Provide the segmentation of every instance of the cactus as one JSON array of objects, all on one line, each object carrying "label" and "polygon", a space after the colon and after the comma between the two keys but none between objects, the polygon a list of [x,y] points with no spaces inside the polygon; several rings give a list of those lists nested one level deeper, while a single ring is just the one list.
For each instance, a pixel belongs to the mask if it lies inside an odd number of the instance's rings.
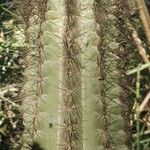
[{"label": "cactus", "polygon": [[94,16],[92,8],[93,6],[93,1],[89,0],[82,2],[81,9],[81,17],[80,22],[81,34],[80,41],[82,49],[82,91],[83,95],[82,97],[83,101],[82,106],[83,104],[83,135],[84,145],[84,149],[89,150],[93,149],[96,150],[100,149],[100,147],[98,143],[97,124],[97,119],[96,114],[94,110],[95,108],[95,104],[96,100],[95,99],[93,87],[95,86],[95,81],[94,77],[93,72],[95,72],[97,66],[96,65],[97,46],[98,38],[96,34],[96,30]]},{"label": "cactus", "polygon": [[79,149],[83,150],[82,133],[82,121],[81,92],[81,82],[82,84],[81,75],[81,52],[80,47],[78,43],[78,38],[79,34],[78,23],[79,10],[78,1],[76,0],[66,0],[64,6],[65,4],[65,27],[63,37],[63,47],[62,74],[62,87],[61,85],[62,91],[61,103],[60,110],[61,108],[60,116],[61,114],[60,129],[60,150],[66,150],[73,149],[71,150]]},{"label": "cactus", "polygon": [[38,139],[37,137],[37,142],[42,145],[43,149],[47,150],[52,149],[50,150],[54,150],[58,149],[58,143],[59,139],[58,134],[59,127],[58,122],[59,118],[59,114],[60,92],[61,69],[61,64],[62,58],[61,56],[62,52],[61,31],[62,33],[63,21],[62,19],[64,14],[59,12],[63,10],[61,10],[63,6],[62,7],[62,2],[59,0],[49,0],[47,6],[48,4],[48,9],[46,13],[46,19],[43,38],[42,39],[44,45],[45,59],[45,60],[42,66],[42,73],[44,77],[43,82],[43,92],[42,101],[40,105],[40,117],[39,124],[41,132],[39,133],[40,135]]},{"label": "cactus", "polygon": [[131,101],[133,92],[129,89],[132,83],[132,78],[127,76],[126,73],[131,65],[130,56],[130,36],[127,25],[129,16],[129,10],[127,1],[119,0],[89,0],[82,2],[78,0],[64,0],[64,4],[61,0],[27,0],[23,2],[19,1],[15,2],[21,4],[21,12],[25,27],[24,29],[26,38],[25,40],[26,52],[26,65],[28,66],[24,74],[26,77],[25,84],[22,91],[24,97],[22,102],[24,123],[26,127],[22,138],[22,150],[29,149],[34,145],[39,145],[46,150],[92,150],[127,150],[131,149],[132,141],[130,121],[132,116],[132,105]]},{"label": "cactus", "polygon": [[130,50],[129,45],[130,34],[128,32],[127,27],[128,11],[129,13],[128,4],[126,1],[104,1],[94,0],[94,9],[95,19],[98,25],[97,34],[99,37],[99,42],[97,48],[99,53],[97,56],[97,64],[99,72],[97,72],[96,77],[98,85],[95,85],[95,92],[97,99],[97,112],[99,119],[99,125],[98,127],[100,135],[100,145],[102,145],[104,149],[131,149],[131,143],[132,139],[131,134],[130,120],[132,105],[131,101],[129,97],[131,94],[130,89],[129,91],[130,84],[126,85],[125,83],[132,83],[132,78],[128,78],[126,74],[127,69],[130,65],[129,55],[131,55],[128,51]]},{"label": "cactus", "polygon": [[47,2],[46,0],[38,1],[28,1],[28,0],[23,2],[21,1],[17,1],[13,0],[19,10],[21,14],[25,27],[24,32],[25,30],[24,36],[25,34],[25,42],[24,44],[26,48],[26,55],[25,62],[26,70],[24,73],[25,78],[24,82],[24,86],[22,88],[22,98],[23,96],[22,105],[22,114],[24,121],[25,129],[22,138],[22,148],[20,149],[25,149],[29,148],[29,146],[34,140],[37,134],[38,127],[39,111],[39,104],[42,98],[42,81],[43,79],[41,69],[43,61],[43,45],[42,41],[43,31],[43,25],[45,21],[45,15]]},{"label": "cactus", "polygon": [[130,51],[130,46],[131,36],[128,30],[127,23],[128,23],[129,13],[130,12],[127,1],[119,0],[121,1],[117,1],[116,4],[118,7],[118,9],[116,11],[116,15],[115,15],[118,19],[117,24],[118,30],[119,28],[119,33],[120,33],[117,39],[117,40],[119,44],[119,49],[117,53],[118,58],[123,61],[118,61],[117,66],[118,71],[119,73],[118,80],[118,84],[121,90],[121,91],[119,94],[120,103],[121,103],[122,116],[124,119],[124,131],[126,134],[126,136],[125,143],[128,148],[128,149],[132,149],[132,136],[130,123],[132,115],[132,108],[133,104],[132,99],[133,98],[132,94],[133,94],[131,90],[130,89],[132,86],[133,82],[133,78],[126,75],[127,70],[128,70],[132,63],[131,60],[132,62],[131,56],[135,55],[134,54],[134,50],[131,54]]},{"label": "cactus", "polygon": [[124,123],[123,119],[121,115],[121,105],[119,97],[119,93],[121,92],[117,82],[119,73],[117,71],[117,62],[116,55],[118,48],[119,50],[119,45],[116,39],[119,34],[118,30],[115,26],[117,21],[117,18],[113,15],[115,5],[114,1],[101,1],[95,0],[94,3],[94,12],[95,20],[97,24],[97,35],[99,36],[99,40],[97,48],[98,52],[97,57],[97,67],[96,71],[95,76],[96,81],[94,91],[95,89],[95,97],[97,97],[96,107],[95,111],[97,112],[97,118],[99,119],[97,129],[98,127],[99,135],[99,145],[100,145],[105,149],[113,150],[120,149],[127,149],[125,145],[125,138],[119,138],[125,136],[125,132],[123,130]]}]

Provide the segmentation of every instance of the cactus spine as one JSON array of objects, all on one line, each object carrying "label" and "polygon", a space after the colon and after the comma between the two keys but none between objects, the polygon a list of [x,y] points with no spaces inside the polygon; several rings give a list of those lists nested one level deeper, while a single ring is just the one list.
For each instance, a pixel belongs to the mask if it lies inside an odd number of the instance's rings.
[{"label": "cactus spine", "polygon": [[37,134],[38,127],[39,109],[39,104],[41,100],[42,92],[42,82],[43,78],[42,75],[41,68],[43,61],[43,45],[42,41],[43,31],[43,25],[45,21],[45,15],[47,4],[47,0],[37,1],[38,0],[33,0],[29,1],[29,0],[23,2],[21,1],[16,1],[14,0],[17,7],[20,6],[19,9],[23,19],[25,26],[25,30],[24,28],[26,40],[25,38],[26,56],[26,60],[25,64],[26,66],[26,70],[24,74],[26,78],[25,81],[24,87],[22,89],[24,98],[22,102],[23,112],[23,117],[25,126],[25,130],[22,138],[22,148],[20,149],[29,149],[30,146]]},{"label": "cactus spine", "polygon": [[[130,54],[123,50],[125,55],[120,55],[121,50],[120,47],[123,44],[118,41],[118,36],[119,38],[122,31],[117,29],[116,26],[117,22],[117,18],[114,13],[119,5],[120,6],[122,4],[122,8],[127,6],[121,2],[116,3],[114,0],[110,1],[104,0],[106,1],[96,0],[94,2],[94,9],[95,20],[97,24],[97,35],[99,36],[99,40],[98,44],[97,49],[99,53],[97,56],[97,68],[98,72],[96,74],[95,78],[98,84],[95,85],[95,96],[97,97],[96,110],[99,120],[98,124],[99,134],[99,140],[100,138],[99,144],[104,148],[99,149],[115,150],[120,149],[125,150],[129,148],[128,146],[130,142],[127,145],[126,140],[131,142],[131,137],[129,137],[127,130],[127,125],[130,130],[129,123],[131,111],[128,109],[132,106],[127,105],[128,100],[127,97],[127,90],[125,84],[126,79],[125,75],[126,71],[125,64],[123,66],[121,62],[126,62],[122,59],[126,59],[128,58],[127,54]],[[126,12],[126,9],[122,10],[119,8],[119,12]],[[125,36],[127,35],[123,33]],[[120,66],[121,63],[121,68]]]},{"label": "cactus spine", "polygon": [[[83,18],[89,13],[92,17],[88,20],[83,20],[83,25],[79,25],[80,9],[78,0],[65,0],[64,5],[58,0],[48,0],[49,9],[45,17],[47,1],[29,0],[23,3],[24,9],[23,16],[26,28],[25,30],[27,51],[27,57],[28,70],[26,69],[25,75],[27,78],[27,82],[23,89],[26,94],[23,104],[24,110],[23,110],[26,129],[23,137],[25,141],[30,140],[23,145],[23,149],[29,149],[26,145],[36,139],[35,137],[38,127],[38,120],[40,113],[42,118],[39,122],[41,130],[40,138],[37,141],[47,150],[84,150],[82,149],[91,150],[124,150],[131,149],[131,132],[130,127],[131,103],[128,101],[130,93],[127,83],[131,80],[125,75],[130,63],[128,58],[129,50],[128,44],[129,40],[126,26],[127,18],[127,4],[121,0],[94,0],[93,9],[93,17],[91,10],[83,11]],[[79,40],[80,30],[84,26],[84,22],[90,28],[87,24],[90,23],[93,29],[89,29],[86,39],[82,38],[83,42],[83,62],[81,59],[81,48]],[[81,3],[89,7],[93,4],[89,1]],[[61,7],[64,6],[65,12],[60,14]],[[94,40],[94,43],[89,40],[90,34]],[[48,54],[43,62],[44,52]],[[82,75],[81,71],[83,71],[84,83],[82,81]],[[59,91],[58,86],[61,82],[61,87]],[[44,99],[44,103],[41,104],[41,99]],[[83,125],[87,130],[82,130]],[[43,26],[44,21],[46,25],[44,29]],[[86,66],[86,58],[89,65]],[[28,114],[28,110],[33,112]],[[61,65],[59,63],[61,56]],[[61,72],[61,81],[59,75]],[[59,147],[56,146],[59,141]],[[46,78],[42,79],[44,75]],[[82,103],[82,96],[84,102]],[[61,38],[60,34],[63,34]],[[44,95],[42,91],[44,89]],[[81,112],[85,110],[83,114]],[[58,112],[59,108],[60,114]]]},{"label": "cactus spine", "polygon": [[82,118],[81,97],[81,56],[80,52],[81,52],[78,42],[79,31],[78,26],[79,8],[78,1],[76,0],[65,0],[65,27],[63,37],[63,43],[64,47],[63,52],[63,66],[62,89],[61,111],[61,115],[60,134],[60,150],[76,150],[74,149],[82,150],[83,148],[82,135]]},{"label": "cactus spine", "polygon": [[125,144],[129,150],[132,149],[132,131],[130,123],[132,115],[132,108],[133,104],[132,99],[132,92],[130,89],[133,85],[133,78],[126,75],[127,70],[129,70],[129,68],[132,64],[132,59],[131,57],[136,54],[133,53],[135,52],[134,50],[131,54],[130,44],[131,46],[130,40],[131,42],[131,37],[127,24],[129,20],[129,15],[130,9],[129,11],[128,1],[120,0],[116,1],[116,6],[117,6],[116,10],[115,15],[117,18],[117,27],[119,31],[119,36],[118,34],[117,40],[119,44],[119,48],[116,54],[117,54],[118,59],[117,68],[119,74],[118,75],[118,83],[120,90],[119,94],[119,98],[121,105],[121,114],[124,119],[124,125],[123,127],[126,134],[125,139]]}]

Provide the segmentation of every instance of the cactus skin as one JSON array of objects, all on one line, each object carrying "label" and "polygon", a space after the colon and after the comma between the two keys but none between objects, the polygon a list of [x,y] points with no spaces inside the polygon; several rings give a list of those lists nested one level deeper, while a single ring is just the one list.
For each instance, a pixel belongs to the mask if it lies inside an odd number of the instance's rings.
[{"label": "cactus skin", "polygon": [[63,37],[63,42],[64,46],[63,53],[63,62],[62,85],[62,91],[61,110],[61,114],[60,135],[60,150],[82,150],[83,148],[82,135],[82,118],[81,97],[81,59],[80,48],[78,42],[79,31],[78,30],[78,15],[79,17],[78,1],[76,0],[65,0],[65,27]]}]

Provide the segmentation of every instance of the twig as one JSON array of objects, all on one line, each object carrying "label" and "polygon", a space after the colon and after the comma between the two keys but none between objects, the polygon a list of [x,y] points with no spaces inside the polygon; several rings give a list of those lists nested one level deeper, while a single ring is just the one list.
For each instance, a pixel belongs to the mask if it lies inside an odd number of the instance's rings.
[{"label": "twig", "polygon": [[0,8],[9,13],[13,16],[17,18],[18,18],[18,15],[17,15],[9,10],[9,9],[6,8],[1,5],[0,4]]},{"label": "twig", "polygon": [[0,96],[0,100],[1,98],[0,102],[1,101],[5,101],[9,103],[13,105],[12,106],[20,108],[23,108],[21,106],[13,102],[1,95]]},{"label": "twig", "polygon": [[[150,134],[150,130],[146,130],[148,131],[141,132],[140,135],[146,135]],[[138,136],[136,132],[134,135],[133,133],[133,138],[136,138]]]},{"label": "twig", "polygon": [[145,69],[150,67],[150,62],[148,63],[139,65],[139,66],[131,70],[127,71],[128,72],[125,74],[130,75],[137,73],[139,71],[141,71]]},{"label": "twig", "polygon": [[[136,45],[140,55],[141,55],[142,58],[145,63],[149,63],[150,62],[149,57],[149,56],[146,52],[145,48],[143,47],[141,39],[139,38],[137,32],[136,31],[130,23],[128,21],[128,27],[131,33],[132,33],[132,37]],[[150,66],[149,68],[149,73],[150,71]]]},{"label": "twig", "polygon": [[145,35],[146,34],[149,46],[150,48],[150,17],[146,6],[144,0],[135,0],[135,2],[136,6],[139,11],[139,15],[143,25],[145,31]]},{"label": "twig", "polygon": [[144,110],[145,106],[146,106],[150,99],[150,90],[149,93],[148,93],[143,101],[139,107],[139,110],[140,112]]}]

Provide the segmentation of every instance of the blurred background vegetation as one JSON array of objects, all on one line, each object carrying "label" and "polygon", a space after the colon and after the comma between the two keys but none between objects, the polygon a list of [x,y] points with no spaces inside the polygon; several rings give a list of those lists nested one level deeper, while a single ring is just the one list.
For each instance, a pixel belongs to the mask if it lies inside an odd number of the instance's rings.
[{"label": "blurred background vegetation", "polygon": [[19,16],[17,16],[16,10],[14,6],[14,4],[12,0],[1,0],[0,3],[0,101],[0,135],[0,150],[18,149],[18,147],[20,139],[19,138],[24,128],[22,120],[21,113],[19,105],[21,105],[20,96],[19,94],[22,86],[23,76],[23,72],[24,68],[22,63],[23,59],[23,53],[24,53],[22,44],[20,43],[22,39],[21,35],[21,30],[19,26],[20,24],[18,20],[19,20]]}]

